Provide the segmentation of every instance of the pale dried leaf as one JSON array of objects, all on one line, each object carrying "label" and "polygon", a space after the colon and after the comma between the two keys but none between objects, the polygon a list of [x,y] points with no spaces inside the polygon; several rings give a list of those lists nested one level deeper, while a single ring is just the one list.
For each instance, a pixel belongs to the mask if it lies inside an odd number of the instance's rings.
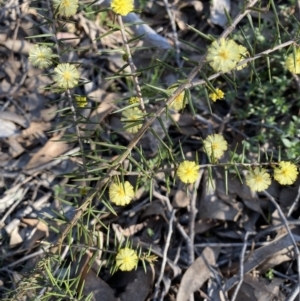
[{"label": "pale dried leaf", "polygon": [[24,84],[24,85],[28,91],[35,91],[37,94],[38,92],[38,91],[47,85],[49,85],[53,83],[50,77],[46,75],[43,75],[40,69],[34,68],[30,68],[28,72],[28,76],[25,81]]},{"label": "pale dried leaf", "polygon": [[123,232],[122,232],[125,237],[131,236],[135,234],[143,229],[147,226],[147,223],[145,222],[141,223],[132,225],[127,228],[123,229]]},{"label": "pale dried leaf", "polygon": [[147,297],[150,293],[151,292],[154,279],[154,276],[151,268],[149,266],[146,271],[141,267],[139,267],[134,273],[133,281],[132,281],[127,285],[125,290],[120,296],[121,300],[124,301],[143,301],[147,300]]},{"label": "pale dried leaf", "polygon": [[5,119],[0,118],[0,127],[1,129],[0,134],[0,138],[6,138],[11,136],[19,132],[18,131],[18,130],[15,124],[15,123],[12,122]]},{"label": "pale dried leaf", "polygon": [[7,137],[9,138],[5,141],[9,144],[10,147],[9,152],[12,158],[13,156],[13,158],[17,157],[22,154],[25,150],[22,146],[17,140],[16,137]]},{"label": "pale dried leaf", "polygon": [[22,131],[22,137],[26,137],[33,136],[37,138],[46,138],[46,134],[45,136],[44,132],[50,130],[51,126],[52,125],[48,122],[33,122],[35,121],[31,122],[29,127],[26,129]]},{"label": "pale dried leaf", "polygon": [[[294,202],[297,198],[298,191],[300,184],[300,179],[298,176],[298,180],[295,182],[293,186],[281,186],[280,192],[279,195],[278,202],[280,205],[283,211],[287,210]],[[274,197],[273,193],[272,196]]]},{"label": "pale dried leaf", "polygon": [[188,16],[180,11],[179,10],[175,10],[177,11],[174,11],[174,16],[176,23],[180,30],[186,30],[188,28],[186,24],[187,24],[188,20]]},{"label": "pale dried leaf", "polygon": [[25,128],[27,128],[29,125],[29,121],[25,118],[19,114],[12,112],[7,111],[1,112],[0,110],[0,118],[9,121],[13,122],[20,125]]},{"label": "pale dried leaf", "polygon": [[259,266],[259,270],[263,273],[267,272],[268,270],[277,266],[285,262],[286,262],[290,261],[294,254],[293,247],[291,246],[286,248],[285,248],[275,253],[274,253],[265,260],[262,265]]},{"label": "pale dried leaf", "polygon": [[201,1],[195,0],[193,0],[188,2],[190,3],[188,4],[192,5],[197,13],[198,14],[200,14],[203,10],[203,3]]},{"label": "pale dried leaf", "polygon": [[23,40],[7,39],[7,35],[5,34],[0,34],[0,45],[2,45],[6,47],[8,49],[20,54],[24,54],[28,55],[28,54],[30,50],[33,46],[34,45],[28,42],[29,41]]},{"label": "pale dried leaf", "polygon": [[38,152],[34,154],[28,163],[25,167],[26,170],[37,169],[35,168],[40,168],[44,165],[54,160],[54,159],[70,150],[73,146],[73,144],[69,144],[65,142],[61,141],[56,141],[60,139],[60,137],[59,137],[55,137],[51,139],[38,151]]},{"label": "pale dried leaf", "polygon": [[9,246],[11,247],[15,247],[21,243],[23,242],[23,238],[22,237],[19,233],[19,228],[17,227],[10,233],[10,237]]},{"label": "pale dried leaf", "polygon": [[27,187],[23,188],[21,185],[17,185],[6,191],[5,192],[2,198],[0,198],[0,213],[4,212],[5,210],[13,204],[22,200],[29,188]]},{"label": "pale dried leaf", "polygon": [[30,219],[24,218],[23,217],[22,222],[28,225],[34,229],[31,229],[29,234],[26,238],[26,240],[23,246],[26,249],[28,249],[27,253],[29,253],[31,249],[36,243],[36,242],[42,238],[50,236],[49,235],[49,230],[47,224],[46,224],[41,221],[37,219]]},{"label": "pale dried leaf", "polygon": [[32,227],[35,227],[40,230],[46,232],[44,233],[48,234],[48,226],[44,223],[42,222],[38,219],[32,219],[26,218],[22,218],[22,222]]},{"label": "pale dried leaf", "polygon": [[[81,128],[84,128],[84,135],[92,135],[94,131],[98,128],[99,128],[101,122],[116,108],[114,104],[115,98],[115,94],[106,94],[105,98],[98,106],[96,110],[94,110],[89,118],[89,123],[83,124],[82,123]],[[92,93],[89,95],[94,95],[97,93]]]},{"label": "pale dried leaf", "polygon": [[246,185],[241,183],[239,179],[236,177],[233,178],[231,174],[228,183],[228,191],[226,194],[224,176],[224,171],[219,169],[216,171],[217,179],[217,191],[218,195],[222,200],[230,202],[238,196],[242,199],[245,206],[258,213],[265,217],[263,211],[261,207],[263,203],[256,196],[251,193],[250,188]]},{"label": "pale dried leaf", "polygon": [[177,189],[177,190],[174,196],[172,204],[175,208],[184,208],[188,206],[190,202],[190,199],[186,192],[186,190],[183,190],[184,188],[183,186],[182,189]]},{"label": "pale dried leaf", "polygon": [[134,32],[136,36],[142,36],[143,39],[146,45],[152,45],[155,47],[162,49],[169,49],[172,47],[171,46],[166,38],[160,35],[141,19],[140,20],[139,16],[134,13],[131,13],[124,17],[123,18],[126,23],[137,24],[139,25],[132,25],[131,28]]},{"label": "pale dried leaf", "polygon": [[41,110],[41,118],[44,122],[48,122],[54,119],[55,118],[57,113],[56,112],[58,108],[58,106],[56,105],[54,105],[50,107],[45,109]]},{"label": "pale dried leaf", "polygon": [[[203,186],[200,202],[199,211],[199,219],[216,219],[221,220],[232,221],[236,221],[241,214],[243,207],[242,203],[237,203],[235,199],[231,199],[227,201],[222,200],[217,194],[216,191],[210,190],[207,189],[208,177],[205,172],[205,180]],[[214,186],[217,186],[216,181],[214,181]]]},{"label": "pale dried leaf", "polygon": [[86,18],[81,14],[76,14],[76,15],[72,17],[77,21],[79,26],[81,26],[90,39],[92,43],[96,46],[96,41],[95,41],[97,37],[101,32],[99,27],[96,22],[94,22]]},{"label": "pale dried leaf", "polygon": [[190,294],[201,288],[204,283],[209,279],[211,274],[210,271],[210,266],[216,265],[216,260],[219,253],[219,249],[217,248],[212,249],[207,247],[203,251],[200,257],[197,258],[187,270],[183,276],[181,281],[176,299],[176,301],[185,301],[189,300]]},{"label": "pale dried leaf", "polygon": [[277,300],[279,301],[284,300],[284,296],[280,291],[279,286],[281,283],[277,280],[272,285],[268,280],[261,277],[259,278],[255,278],[247,273],[244,277],[244,280],[241,286],[237,296],[237,300],[250,301],[270,301]]},{"label": "pale dried leaf", "polygon": [[1,66],[4,72],[5,72],[10,83],[12,84],[16,83],[21,76],[19,69],[21,65],[19,61],[13,60],[8,60]]},{"label": "pale dried leaf", "polygon": [[182,133],[182,134],[187,135],[189,136],[198,134],[199,133],[199,129],[196,125],[194,118],[189,114],[183,113],[174,113],[176,114],[172,114],[172,117],[177,124],[179,126]]},{"label": "pale dried leaf", "polygon": [[230,13],[231,3],[231,1],[229,0],[213,0],[212,3],[212,5],[210,11],[210,19],[212,23],[220,26],[225,28],[226,24],[228,23],[225,12],[224,11],[225,9],[228,13],[229,14]]},{"label": "pale dried leaf", "polygon": [[195,226],[195,233],[198,234],[204,233],[211,229],[212,228],[218,226],[220,223],[214,220],[208,219],[203,219],[196,221]]},{"label": "pale dried leaf", "polygon": [[147,207],[141,216],[141,219],[144,219],[148,217],[155,216],[157,215],[162,216],[167,220],[167,217],[166,219],[164,208],[161,202],[157,200],[153,200],[155,201],[151,202],[149,206],[147,206]]},{"label": "pale dried leaf", "polygon": [[6,79],[2,79],[4,80],[0,81],[0,94],[1,96],[9,94],[9,92],[11,92],[13,87],[12,86]]},{"label": "pale dried leaf", "polygon": [[85,280],[83,291],[83,294],[87,296],[88,295],[92,293],[92,297],[91,300],[94,301],[117,301],[117,300],[114,296],[114,292],[112,288],[105,282],[99,277],[98,277],[94,271],[90,270],[86,275]]}]

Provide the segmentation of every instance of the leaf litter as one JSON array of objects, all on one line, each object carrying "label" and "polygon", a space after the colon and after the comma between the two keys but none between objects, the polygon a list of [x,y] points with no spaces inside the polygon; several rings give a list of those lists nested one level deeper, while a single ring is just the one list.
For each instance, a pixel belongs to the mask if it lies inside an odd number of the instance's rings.
[{"label": "leaf litter", "polygon": [[[207,191],[208,176],[205,172],[198,189],[196,208],[194,250],[197,258],[190,264],[188,257],[190,213],[189,192],[178,182],[170,190],[158,171],[155,180],[155,192],[151,203],[144,189],[131,207],[118,211],[118,217],[106,212],[93,220],[88,231],[101,228],[98,220],[107,225],[111,223],[114,234],[121,241],[129,237],[135,246],[151,249],[158,259],[154,266],[145,270],[140,266],[133,272],[121,272],[111,275],[107,269],[100,269],[106,261],[99,255],[95,261],[97,245],[92,237],[89,241],[90,250],[77,247],[61,257],[73,259],[72,273],[79,276],[84,295],[91,295],[94,301],[134,300],[138,301],[149,300],[158,292],[160,300],[192,300],[190,296],[194,293],[195,300],[227,300],[233,295],[237,282],[242,281],[235,300],[284,300],[296,284],[295,252],[293,244],[283,225],[279,215],[274,209],[271,215],[267,198],[253,196],[250,191],[235,178],[230,179],[227,194],[222,174],[215,173],[215,191]],[[46,26],[34,27],[40,20],[35,9],[23,6],[23,17],[19,18],[15,8],[7,4],[1,7],[1,25],[4,29],[0,35],[0,146],[0,190],[0,242],[1,246],[0,289],[1,298],[5,299],[8,290],[27,285],[25,279],[29,273],[40,275],[41,263],[45,253],[56,240],[58,231],[64,231],[63,215],[69,222],[77,211],[72,194],[76,194],[83,181],[75,183],[62,175],[82,172],[82,166],[77,141],[60,141],[65,134],[73,134],[70,117],[56,113],[67,104],[57,101],[53,93],[40,89],[51,83],[51,79],[40,71],[28,65],[28,51],[34,45],[25,38],[29,34],[39,34],[48,32]],[[114,132],[120,128],[120,114],[111,114],[120,107],[119,100],[128,95],[128,91],[112,90],[109,85],[124,85],[118,80],[103,81],[103,73],[107,76],[114,74],[122,65],[122,58],[105,52],[102,60],[89,49],[97,50],[99,43],[96,38],[107,30],[104,26],[88,19],[81,12],[74,17],[74,27],[58,33],[60,38],[71,38],[70,45],[83,47],[81,52],[71,54],[91,65],[100,67],[94,73],[89,67],[84,71],[85,77],[92,82],[83,87],[89,98],[89,108],[81,112],[80,130],[86,135],[103,142],[113,141]],[[208,14],[212,23],[224,27],[226,23],[226,17],[220,7],[238,7],[238,1],[212,1],[211,8],[207,1],[176,1],[177,7],[172,7],[180,38],[194,43],[196,37],[187,32],[186,23],[198,25],[209,33],[220,34],[219,29],[210,25],[207,19],[200,17],[203,12]],[[145,10],[148,15],[139,17],[134,14],[129,22],[151,19],[151,25],[135,26],[130,29],[134,35],[147,33],[140,44],[159,46],[163,49],[169,49],[173,44],[170,34],[169,21],[162,0],[146,4]],[[179,132],[174,125],[163,120],[164,127],[176,143],[186,136],[192,144],[185,145],[187,153],[200,146],[199,141],[207,128],[187,112],[173,114],[173,118],[183,131]],[[290,207],[299,197],[299,182],[295,187],[271,187],[286,215]],[[148,132],[141,144],[150,160],[159,152],[159,144],[152,134]],[[114,49],[119,48],[120,34],[116,33],[101,39],[101,48]],[[289,218],[289,224],[296,242],[300,241],[297,219]],[[16,299],[28,300],[44,290],[36,291],[32,287],[20,296],[14,295]],[[125,133],[119,133],[119,145],[126,145],[133,138]],[[207,116],[207,108],[202,111],[211,127],[218,128],[221,124]],[[145,63],[144,53],[137,52],[134,58],[137,65]],[[162,139],[166,138],[160,123],[156,123],[152,126]],[[109,150],[103,157],[112,163],[115,154]],[[60,267],[55,271],[58,278],[69,272]],[[171,232],[169,222],[173,208],[176,212]],[[223,108],[216,107],[216,114],[223,118]],[[172,77],[171,73],[163,75],[162,81]],[[198,107],[205,108],[204,101],[199,99]],[[243,240],[248,232],[253,233],[248,241]],[[240,260],[244,246],[246,251],[242,264]],[[275,274],[268,279],[265,274],[271,270]],[[90,143],[90,149],[98,151],[96,144]],[[164,25],[161,34],[156,34],[162,23]],[[66,122],[65,128],[56,127],[62,122]],[[155,58],[161,55],[160,51],[152,53]],[[134,184],[139,180],[134,175],[131,180]],[[171,233],[171,239],[167,245],[167,233]],[[165,259],[165,268],[160,269]],[[163,280],[157,285],[160,275]],[[190,50],[185,44],[181,48]]]}]

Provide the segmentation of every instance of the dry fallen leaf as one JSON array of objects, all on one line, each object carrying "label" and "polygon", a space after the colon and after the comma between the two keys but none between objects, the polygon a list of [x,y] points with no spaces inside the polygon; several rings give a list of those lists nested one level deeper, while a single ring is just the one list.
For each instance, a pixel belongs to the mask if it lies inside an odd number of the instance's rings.
[{"label": "dry fallen leaf", "polygon": [[25,128],[27,128],[29,126],[29,122],[26,118],[19,114],[7,111],[3,112],[0,112],[0,118],[9,121],[13,122]]},{"label": "dry fallen leaf", "polygon": [[87,296],[87,295],[92,294],[92,298],[89,300],[96,301],[119,301],[114,296],[114,292],[112,288],[105,282],[99,277],[98,277],[94,271],[91,270],[86,274],[85,279],[83,291],[83,294]]},{"label": "dry fallen leaf", "polygon": [[47,141],[47,142],[38,152],[34,154],[28,163],[25,167],[26,170],[28,170],[40,168],[44,165],[52,161],[59,156],[65,153],[69,150],[72,149],[73,145],[72,143],[68,144],[68,143],[61,141],[56,141],[60,139],[59,135]]},{"label": "dry fallen leaf", "polygon": [[18,245],[23,242],[23,238],[22,237],[19,233],[19,227],[15,227],[17,228],[14,228],[12,232],[10,233],[10,237],[9,246],[13,248],[17,246]]},{"label": "dry fallen leaf", "polygon": [[15,52],[20,54],[22,53],[28,55],[29,51],[33,46],[33,44],[25,40],[7,39],[7,35],[5,34],[0,34],[0,45],[2,45],[6,47],[8,49]]},{"label": "dry fallen leaf", "polygon": [[210,19],[212,23],[220,26],[224,28],[228,22],[225,12],[225,9],[229,15],[230,12],[231,4],[230,0],[213,0],[212,3],[212,5],[210,11]]},{"label": "dry fallen leaf", "polygon": [[9,151],[10,154],[12,158],[18,157],[18,156],[22,154],[25,150],[22,146],[17,140],[17,138],[12,136],[13,137],[8,137],[6,141],[9,145],[10,146]]},{"label": "dry fallen leaf", "polygon": [[246,274],[237,296],[236,300],[251,301],[272,301],[274,300],[279,301],[283,301],[284,297],[280,290],[279,286],[284,280],[277,281],[280,279],[273,279],[271,284],[267,279],[260,277],[258,279],[248,274]]},{"label": "dry fallen leaf", "polygon": [[17,127],[16,127],[15,123],[12,122],[8,120],[0,118],[0,127],[1,129],[0,134],[0,138],[6,138],[11,136],[17,133],[18,131]]},{"label": "dry fallen leaf", "polygon": [[[202,191],[198,213],[199,215],[199,219],[216,219],[226,221],[236,221],[241,214],[243,209],[243,204],[239,202],[232,198],[226,200],[222,200],[217,193],[220,189],[218,186],[215,192],[212,188],[208,190],[206,184],[210,182],[207,173],[203,173],[205,178]],[[224,183],[217,181],[213,181],[215,187],[220,185],[224,186]]]},{"label": "dry fallen leaf", "polygon": [[152,270],[149,266],[146,271],[141,267],[139,267],[134,273],[134,277],[132,282],[128,283],[126,287],[124,292],[120,294],[120,297],[122,301],[145,301],[152,290],[152,287],[154,279]]},{"label": "dry fallen leaf", "polygon": [[179,185],[180,185],[175,194],[173,200],[172,205],[176,208],[184,208],[188,206],[190,202],[190,199],[186,192],[186,190],[184,190],[185,186],[183,183],[179,183]]},{"label": "dry fallen leaf", "polygon": [[30,232],[31,233],[27,236],[23,246],[26,249],[28,249],[27,253],[29,253],[31,248],[35,245],[37,241],[45,237],[49,237],[49,230],[48,225],[37,219],[32,219],[22,218],[22,222],[28,225],[33,228]]},{"label": "dry fallen leaf", "polygon": [[207,247],[203,251],[200,257],[197,258],[187,270],[183,276],[181,281],[176,299],[176,301],[185,301],[189,300],[190,294],[201,288],[204,283],[210,278],[210,266],[215,265],[219,253],[219,249],[217,248],[212,249]]},{"label": "dry fallen leaf", "polygon": [[195,233],[198,234],[204,233],[211,229],[212,228],[218,226],[220,223],[214,220],[208,219],[203,219],[196,221],[195,226]]}]

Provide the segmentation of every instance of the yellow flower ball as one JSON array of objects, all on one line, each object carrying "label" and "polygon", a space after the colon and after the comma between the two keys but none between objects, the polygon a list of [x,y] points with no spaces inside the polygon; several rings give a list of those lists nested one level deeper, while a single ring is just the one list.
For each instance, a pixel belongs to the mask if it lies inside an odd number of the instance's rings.
[{"label": "yellow flower ball", "polygon": [[123,111],[121,121],[122,121],[126,131],[133,134],[138,132],[138,130],[142,127],[142,123],[144,120],[144,115],[142,111],[139,108],[135,107],[134,108],[130,108]]},{"label": "yellow flower ball", "polygon": [[29,54],[29,60],[32,64],[34,66],[42,69],[45,68],[49,67],[52,63],[52,59],[54,56],[52,52],[51,48],[48,47],[43,45],[35,45],[34,47],[30,49]]},{"label": "yellow flower ball", "polygon": [[54,70],[54,80],[58,85],[60,88],[67,89],[73,88],[78,84],[79,78],[79,73],[76,67],[75,66],[68,63],[62,63],[64,64],[59,64]]},{"label": "yellow flower ball", "polygon": [[130,202],[134,196],[135,195],[133,186],[127,181],[123,182],[125,183],[113,183],[109,188],[109,197],[111,201],[112,202],[119,206],[124,206],[130,203]]},{"label": "yellow flower ball", "polygon": [[[249,53],[248,49],[241,45],[239,45],[240,61],[239,59],[238,63],[242,61],[247,57],[249,57],[250,54]],[[236,70],[241,70],[247,66],[247,64],[243,64],[243,65],[237,67]]]},{"label": "yellow flower ball", "polygon": [[139,103],[140,101],[138,97],[131,97],[129,100],[129,104]]},{"label": "yellow flower ball", "polygon": [[264,168],[256,167],[256,168],[248,173],[245,178],[246,178],[246,183],[250,188],[252,191],[256,191],[258,192],[262,191],[266,189],[270,186],[271,182],[271,180],[270,176]]},{"label": "yellow flower ball", "polygon": [[58,12],[61,16],[65,16],[67,17],[75,15],[77,11],[78,7],[78,0],[53,0],[53,6],[55,10],[58,10]]},{"label": "yellow flower ball", "polygon": [[285,64],[288,70],[292,73],[296,74],[300,74],[300,49],[299,47],[296,51],[295,56],[294,53],[289,54],[285,62]]},{"label": "yellow flower ball", "polygon": [[182,182],[185,183],[193,183],[197,180],[199,173],[199,165],[198,165],[193,161],[183,161],[179,166],[177,171],[177,175]]},{"label": "yellow flower ball", "polygon": [[227,40],[224,38],[222,38],[218,41],[214,41],[208,49],[208,53],[206,59],[215,72],[228,72],[234,69],[239,61],[241,57],[239,45],[235,41],[231,40]]},{"label": "yellow flower ball", "polygon": [[216,90],[215,88],[215,92],[210,93],[209,96],[212,100],[213,101],[215,102],[216,100],[223,99],[225,94],[224,93],[222,90],[217,88]]},{"label": "yellow flower ball", "polygon": [[75,96],[75,101],[78,107],[83,108],[88,104],[86,96]]},{"label": "yellow flower ball", "polygon": [[116,266],[122,271],[130,271],[136,268],[139,259],[137,253],[132,249],[125,247],[127,248],[120,249],[117,254],[116,257]]},{"label": "yellow flower ball", "polygon": [[[173,101],[169,106],[169,108],[171,108],[177,111],[179,111],[185,108],[186,104],[185,97],[185,93],[183,90]],[[177,88],[169,88],[168,90],[172,92],[176,91]]]},{"label": "yellow flower ball", "polygon": [[274,170],[274,179],[279,183],[282,185],[290,185],[294,183],[296,181],[298,174],[297,166],[290,162],[282,161],[279,163],[279,167],[276,167]]},{"label": "yellow flower ball", "polygon": [[134,9],[134,5],[133,0],[112,0],[111,5],[111,7],[114,12],[114,13],[119,14],[123,16],[125,16],[129,13]]},{"label": "yellow flower ball", "polygon": [[204,150],[210,158],[215,159],[220,159],[223,155],[224,153],[227,149],[227,143],[223,136],[219,134],[214,134],[207,136],[207,138],[203,141],[204,145]]}]

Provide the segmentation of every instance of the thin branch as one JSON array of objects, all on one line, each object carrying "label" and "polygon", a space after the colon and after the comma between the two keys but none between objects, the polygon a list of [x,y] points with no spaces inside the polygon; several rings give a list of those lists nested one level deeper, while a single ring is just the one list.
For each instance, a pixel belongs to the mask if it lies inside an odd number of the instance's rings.
[{"label": "thin branch", "polygon": [[[68,89],[66,93],[69,101],[69,104],[71,108],[74,124],[74,125],[76,132],[77,138],[79,145],[81,154],[83,171],[85,179],[88,179],[88,174],[86,166],[86,159],[84,153],[84,148],[79,127],[78,122],[76,111],[74,106],[73,101],[70,90]],[[83,186],[87,186],[86,182],[85,180],[81,182]]]},{"label": "thin branch", "polygon": [[126,36],[124,24],[121,16],[119,14],[118,16],[118,21],[120,25],[120,28],[123,41],[125,47],[129,65],[130,65],[132,76],[136,92],[140,102],[141,109],[145,114],[146,112],[145,107],[142,95],[141,90],[136,72],[136,67],[135,67],[131,53],[130,47],[129,47],[127,38]]},{"label": "thin branch", "polygon": [[170,219],[169,224],[169,228],[167,238],[165,244],[164,253],[163,251],[163,256],[160,273],[157,281],[155,285],[154,301],[156,301],[158,297],[158,295],[160,284],[163,278],[164,272],[166,266],[167,260],[167,254],[170,244],[171,238],[173,231],[173,223],[175,216],[175,210],[172,210]]},{"label": "thin branch", "polygon": [[196,205],[197,193],[204,171],[202,168],[199,173],[199,175],[197,181],[195,182],[193,192],[190,199],[190,204],[189,225],[189,239],[187,247],[188,245],[189,264],[191,265],[195,260],[194,242],[195,234],[195,223],[196,215],[198,211]]},{"label": "thin branch", "polygon": [[300,289],[298,282],[297,284],[295,284],[293,288],[291,293],[290,293],[285,301],[294,301],[296,297],[299,293]]},{"label": "thin branch", "polygon": [[287,217],[291,216],[291,215],[293,212],[296,206],[299,202],[300,196],[300,186],[299,184],[298,191],[297,195],[294,201],[287,214]]},{"label": "thin branch", "polygon": [[178,36],[176,28],[175,19],[174,21],[174,16],[170,8],[170,6],[168,0],[164,0],[164,4],[168,14],[170,21],[173,33],[173,37],[175,46],[176,56],[176,62],[178,66],[178,67],[182,67],[182,62],[180,59],[180,46],[178,40]]},{"label": "thin branch", "polygon": [[231,299],[231,301],[235,301],[236,298],[242,284],[244,279],[244,267],[245,255],[247,247],[248,236],[251,234],[255,234],[253,232],[249,232],[247,231],[245,235],[244,240],[243,246],[240,257],[239,274],[239,281],[236,287],[233,295]]}]

